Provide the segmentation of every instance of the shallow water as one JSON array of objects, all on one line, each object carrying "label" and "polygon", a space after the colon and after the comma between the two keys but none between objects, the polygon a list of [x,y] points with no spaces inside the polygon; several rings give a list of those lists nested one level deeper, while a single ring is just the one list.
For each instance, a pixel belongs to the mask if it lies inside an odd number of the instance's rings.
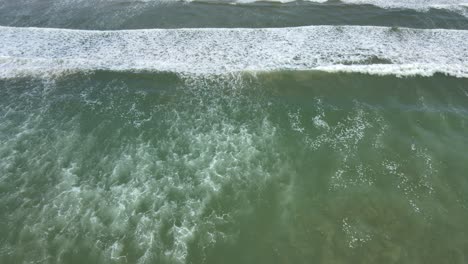
[{"label": "shallow water", "polygon": [[416,0],[411,5],[397,0],[368,2],[352,1],[229,4],[217,2],[203,3],[140,1],[54,1],[0,1],[0,263],[214,263],[466,263],[468,259],[468,77],[467,21],[461,1],[435,0],[426,5]]},{"label": "shallow water", "polygon": [[467,253],[466,232],[468,186],[466,161],[468,97],[468,80],[439,76],[424,78],[375,77],[356,74],[327,74],[312,72],[278,72],[259,75],[184,77],[168,74],[145,74],[97,72],[86,74],[76,74],[52,80],[23,78],[1,81],[1,175],[2,263],[40,260],[64,263],[152,263],[156,262],[219,263],[300,263],[310,261],[360,263],[366,262],[463,263]]}]

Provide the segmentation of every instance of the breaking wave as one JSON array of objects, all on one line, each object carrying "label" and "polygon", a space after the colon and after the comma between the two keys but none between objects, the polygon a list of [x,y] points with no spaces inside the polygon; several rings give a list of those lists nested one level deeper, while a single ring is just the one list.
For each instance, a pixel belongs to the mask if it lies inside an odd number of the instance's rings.
[{"label": "breaking wave", "polygon": [[245,71],[252,72],[287,70],[309,70],[357,72],[375,74],[416,75],[430,75],[436,72],[458,77],[468,77],[468,51],[465,46],[468,41],[468,32],[460,30],[391,28],[366,26],[311,26],[307,27],[260,29],[162,29],[107,31],[92,31],[57,29],[0,27],[0,77],[5,78],[26,74],[37,74],[92,70],[169,72],[187,74],[220,74]]}]

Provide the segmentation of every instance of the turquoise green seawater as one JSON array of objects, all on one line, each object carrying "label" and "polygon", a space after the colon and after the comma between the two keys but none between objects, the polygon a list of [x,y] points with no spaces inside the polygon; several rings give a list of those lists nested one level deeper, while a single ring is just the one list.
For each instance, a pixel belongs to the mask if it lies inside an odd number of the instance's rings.
[{"label": "turquoise green seawater", "polygon": [[0,194],[0,259],[2,263],[368,263],[466,263],[468,259],[468,177],[468,152],[468,80],[443,76],[398,78],[393,76],[382,77],[357,74],[334,74],[315,72],[274,72],[254,75],[250,74],[193,76],[147,73],[118,73],[99,71],[51,78],[22,77],[0,81]]},{"label": "turquoise green seawater", "polygon": [[329,0],[259,2],[244,0],[171,1],[167,0],[0,0],[0,264],[385,264],[468,264],[468,0]]}]

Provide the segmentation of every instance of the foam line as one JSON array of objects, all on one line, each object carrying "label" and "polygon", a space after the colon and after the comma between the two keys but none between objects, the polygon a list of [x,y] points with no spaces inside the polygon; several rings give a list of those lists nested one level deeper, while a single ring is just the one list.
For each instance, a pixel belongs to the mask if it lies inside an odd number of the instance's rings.
[{"label": "foam line", "polygon": [[[407,9],[426,10],[430,8],[457,7],[466,7],[468,4],[468,0],[341,0],[337,1],[323,0],[304,0],[308,2],[321,3],[337,2],[340,3],[358,5],[372,5],[377,6],[383,8],[396,8]],[[297,0],[234,0],[234,2],[239,3],[267,2],[273,2],[284,3],[293,2]],[[211,1],[214,2],[224,2],[222,1]],[[204,1],[202,0],[193,0],[196,1]]]},{"label": "foam line", "polygon": [[374,74],[417,75],[430,75],[437,72],[458,77],[468,77],[468,31],[433,29],[427,30],[417,29],[358,26],[311,26],[307,27],[256,29],[163,29],[108,31],[92,31],[57,29],[0,27],[0,78],[14,77],[20,74],[33,74],[54,73],[66,71],[108,70],[117,71],[163,71],[188,74],[219,74],[243,71],[308,70],[362,72]]},{"label": "foam line", "polygon": [[[468,0],[339,0],[342,2],[348,4],[369,4],[384,8],[400,8],[407,9],[426,10],[430,8],[442,8],[459,7],[468,6]],[[316,0],[309,0],[314,2]]]},{"label": "foam line", "polygon": [[[457,13],[466,17],[468,17],[468,0],[341,0],[337,1],[329,0],[304,0],[304,1],[322,4],[325,4],[330,2],[335,3],[337,2],[349,5],[373,5],[380,8],[391,9],[411,9],[419,11],[427,11],[430,9],[442,9]],[[298,1],[296,0],[233,0],[232,4],[246,4],[258,2],[288,3]],[[221,2],[223,1],[197,0],[192,0],[195,2]]]},{"label": "foam line", "polygon": [[[339,3],[355,5],[373,5],[382,8],[416,9],[415,10],[425,11],[431,8],[442,9],[447,9],[456,11],[464,7],[468,7],[468,0],[340,0],[336,1],[332,0],[304,0],[310,2],[323,4],[324,3]],[[298,0],[233,0],[233,3],[244,4],[244,3],[265,2],[270,2],[285,3],[294,2]],[[205,1],[210,2],[223,2],[225,1],[207,0],[191,0],[197,2],[201,2]],[[231,0],[227,0],[228,2]]]}]

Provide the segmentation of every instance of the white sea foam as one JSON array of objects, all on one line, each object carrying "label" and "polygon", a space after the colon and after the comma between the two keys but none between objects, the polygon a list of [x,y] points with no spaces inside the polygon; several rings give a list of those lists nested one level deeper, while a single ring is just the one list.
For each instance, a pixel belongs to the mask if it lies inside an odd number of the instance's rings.
[{"label": "white sea foam", "polygon": [[[81,239],[91,253],[101,255],[99,263],[159,263],[159,259],[166,259],[165,263],[184,263],[188,253],[188,243],[195,235],[205,241],[204,246],[208,247],[226,235],[216,226],[231,221],[239,207],[224,213],[213,209],[205,216],[206,208],[211,200],[222,194],[221,187],[228,185],[238,190],[236,194],[241,195],[242,191],[239,186],[246,182],[250,189],[261,185],[270,177],[263,164],[253,162],[262,154],[261,149],[267,146],[275,146],[276,128],[266,118],[262,108],[254,108],[258,114],[249,127],[242,127],[234,120],[226,117],[226,104],[231,109],[241,106],[240,98],[220,98],[223,93],[211,88],[209,93],[204,92],[204,85],[211,80],[188,77],[182,81],[192,89],[183,89],[177,101],[153,105],[141,110],[141,100],[148,94],[139,94],[128,100],[119,100],[133,94],[125,92],[128,86],[113,83],[101,86],[90,86],[81,92],[79,101],[83,111],[92,111],[97,119],[102,114],[123,120],[119,125],[132,127],[131,121],[144,118],[145,113],[157,120],[148,131],[164,131],[165,135],[154,144],[136,135],[135,139],[119,141],[110,151],[101,149],[97,151],[90,150],[98,143],[99,132],[114,135],[121,133],[103,123],[88,134],[79,133],[80,119],[71,118],[66,124],[56,123],[48,127],[48,134],[54,141],[39,135],[44,131],[39,128],[43,122],[47,122],[56,99],[54,92],[61,87],[51,83],[42,88],[38,85],[31,85],[31,100],[24,99],[22,93],[16,93],[14,87],[2,87],[2,95],[19,101],[3,99],[0,111],[0,136],[3,140],[0,146],[0,180],[21,179],[22,187],[12,188],[2,195],[2,200],[13,199],[20,201],[21,206],[8,212],[10,219],[19,219],[27,211],[25,222],[19,229],[34,243],[5,244],[0,246],[0,258],[3,251],[21,252],[21,259],[24,263],[42,259],[63,263],[65,253],[76,249],[78,243],[69,238],[85,234]],[[38,188],[42,189],[36,198],[37,205],[32,207],[25,193],[34,193]],[[127,259],[129,243],[137,256]],[[19,159],[28,159],[28,164],[23,167],[15,165]],[[57,245],[57,251],[51,253],[45,249],[51,245]],[[26,142],[30,147],[23,151],[16,148]],[[89,161],[94,164],[86,173],[82,173]]]},{"label": "white sea foam", "polygon": [[66,71],[106,70],[121,71],[163,71],[193,74],[218,74],[243,71],[307,70],[360,72],[372,74],[430,75],[436,72],[459,77],[468,77],[468,31],[437,29],[430,30],[365,26],[310,26],[306,27],[259,29],[163,29],[108,31],[92,31],[57,29],[0,27],[0,78],[15,77],[20,74],[39,74]]},{"label": "white sea foam", "polygon": [[[390,9],[388,8],[397,9],[411,9],[419,11],[427,11],[430,9],[444,9],[456,12],[462,14],[460,15],[468,16],[468,0],[341,0],[335,1],[331,0],[304,0],[310,2],[323,4],[332,3],[340,3],[350,5],[372,5],[381,8]],[[245,4],[259,2],[288,3],[298,1],[296,0],[233,0],[233,4]],[[206,1],[211,2],[224,2],[222,1],[198,0],[192,0],[198,2],[202,2]]]},{"label": "white sea foam", "polygon": [[[54,0],[51,7],[56,12],[61,12],[80,7],[91,7],[96,5],[96,2],[100,3],[125,4],[132,3],[124,12],[117,12],[116,15],[123,16],[127,16],[144,9],[149,6],[154,6],[162,4],[193,2],[224,3],[235,4],[249,4],[257,2],[265,2],[282,4],[300,1],[302,0]],[[468,0],[304,0],[302,1],[324,4],[332,3],[333,4],[339,3],[349,5],[373,5],[382,8],[409,9],[420,11],[426,11],[432,8],[435,9],[445,9],[457,12],[465,16],[468,16]],[[33,1],[27,0],[23,0],[24,6]],[[0,2],[0,7],[2,6],[2,2]]]},{"label": "white sea foam", "polygon": [[[339,0],[342,2],[348,4],[369,4],[384,8],[401,8],[406,9],[427,10],[431,8],[443,8],[462,7],[468,4],[468,0]],[[314,0],[310,0],[314,2]]]},{"label": "white sea foam", "polygon": [[[322,3],[320,4],[332,2],[337,3],[335,2],[351,5],[373,5],[382,8],[412,9],[420,11],[426,11],[432,8],[437,9],[447,9],[457,11],[468,7],[468,0],[341,0],[337,1],[323,0],[306,0],[307,2]],[[242,3],[265,2],[273,2],[284,3],[293,2],[297,0],[236,0],[233,2],[242,4]]]},{"label": "white sea foam", "polygon": [[442,9],[447,10],[458,13],[463,16],[468,17],[468,0],[410,0],[412,1],[404,0],[339,0],[346,4],[350,4],[359,5],[368,4],[376,6],[381,8],[406,9],[413,9],[419,11],[427,11],[431,9]]},{"label": "white sea foam", "polygon": [[[296,0],[237,0],[232,3],[241,4],[245,4],[259,2],[263,2],[280,3],[285,3],[296,2]],[[308,2],[324,3],[328,2],[328,0],[311,0]],[[204,0],[194,0],[197,2],[201,2]]]}]

